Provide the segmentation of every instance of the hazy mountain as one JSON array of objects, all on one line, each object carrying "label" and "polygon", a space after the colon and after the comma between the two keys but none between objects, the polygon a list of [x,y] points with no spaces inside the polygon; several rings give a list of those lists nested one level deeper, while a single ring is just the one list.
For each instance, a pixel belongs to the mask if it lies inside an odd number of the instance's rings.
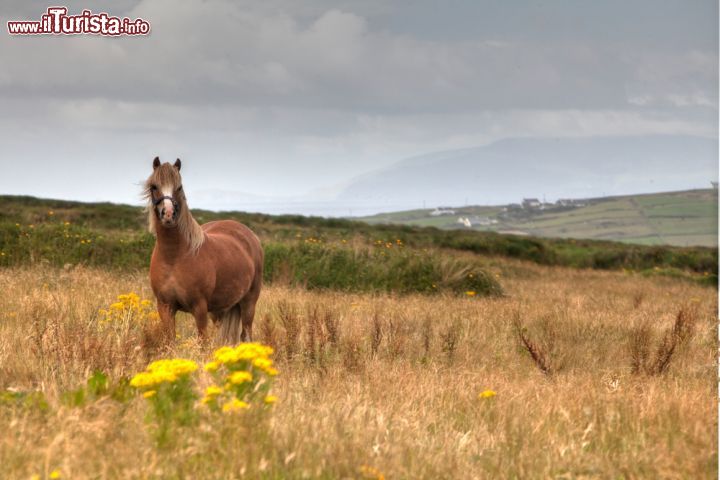
[{"label": "hazy mountain", "polygon": [[219,211],[231,211],[235,210],[273,214],[293,214],[331,216],[347,216],[376,213],[377,209],[373,208],[365,209],[356,207],[354,203],[334,201],[334,195],[321,190],[312,191],[305,195],[289,196],[263,196],[240,191],[217,189],[188,191],[189,202],[192,208],[205,209]]},{"label": "hazy mountain", "polygon": [[545,138],[523,138],[507,139],[482,147],[439,152],[406,159],[388,168],[367,174],[354,180],[336,199],[341,203],[374,208],[378,211],[439,205],[496,204],[519,202],[523,197],[580,198],[710,187],[709,182],[718,176],[718,140],[686,136],[634,136],[629,137]]}]

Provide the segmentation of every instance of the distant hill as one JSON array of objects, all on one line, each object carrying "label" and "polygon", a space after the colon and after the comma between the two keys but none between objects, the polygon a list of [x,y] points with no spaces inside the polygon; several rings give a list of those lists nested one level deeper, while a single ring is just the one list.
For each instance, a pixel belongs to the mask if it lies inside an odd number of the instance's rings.
[{"label": "distant hill", "polygon": [[[718,246],[718,191],[711,189],[674,192],[587,199],[563,206],[556,204],[532,208],[524,208],[508,206],[467,206],[452,209],[453,215],[446,211],[439,215],[431,209],[416,210],[375,215],[358,219],[373,224],[389,223],[422,226],[433,226],[444,229],[458,229],[501,232],[546,237],[610,240],[650,245],[701,246]],[[469,227],[458,222],[462,218]]]},{"label": "distant hill", "polygon": [[378,206],[377,210],[386,211],[443,205],[482,205],[517,202],[524,197],[581,198],[689,189],[708,184],[718,176],[717,156],[718,146],[716,139],[674,135],[648,136],[563,138],[518,138],[502,140],[487,146],[434,153],[403,160],[388,168],[367,174],[352,181],[337,197],[339,203]]}]

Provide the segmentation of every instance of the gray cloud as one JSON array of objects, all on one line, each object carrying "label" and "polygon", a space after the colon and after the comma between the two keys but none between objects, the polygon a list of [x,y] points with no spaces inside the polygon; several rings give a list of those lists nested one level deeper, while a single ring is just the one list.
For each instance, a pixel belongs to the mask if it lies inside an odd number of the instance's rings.
[{"label": "gray cloud", "polygon": [[[0,126],[3,132],[0,144],[1,192],[133,201],[134,183],[145,174],[147,159],[158,153],[201,161],[206,168],[194,170],[200,191],[214,187],[260,195],[298,194],[346,182],[351,177],[409,156],[436,150],[476,146],[509,137],[679,134],[717,137],[717,7],[716,3],[652,2],[544,2],[450,1],[442,6],[430,0],[386,2],[271,0],[267,2],[130,0],[94,2],[91,9],[150,20],[153,34],[142,38],[58,37],[0,37]],[[51,174],[62,164],[81,168],[89,186],[70,189],[37,179],[16,167],[19,158],[40,164]],[[48,5],[34,0],[3,2],[0,14],[9,19],[36,19]],[[126,165],[113,185],[98,183],[120,163]],[[70,2],[71,13],[88,7],[86,3]]]},{"label": "gray cloud", "polygon": [[210,103],[333,109],[392,113],[427,112],[509,108],[627,108],[626,85],[642,94],[658,90],[680,95],[702,94],[715,98],[712,81],[718,65],[713,51],[655,52],[581,38],[579,42],[535,42],[523,37],[499,41],[481,34],[476,38],[442,42],[376,29],[360,14],[333,8],[320,13],[309,23],[303,23],[286,13],[251,11],[234,2],[180,2],[159,0],[141,2],[127,12],[130,17],[140,16],[151,20],[154,34],[147,38],[116,39],[100,38],[2,38],[2,61],[15,66],[0,82],[3,94],[79,98],[98,97],[119,100],[186,104]]}]

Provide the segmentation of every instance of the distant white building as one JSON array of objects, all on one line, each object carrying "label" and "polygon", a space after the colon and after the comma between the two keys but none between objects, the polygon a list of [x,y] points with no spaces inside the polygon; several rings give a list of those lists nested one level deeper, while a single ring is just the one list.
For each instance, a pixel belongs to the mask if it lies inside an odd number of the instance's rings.
[{"label": "distant white building", "polygon": [[557,206],[566,207],[580,207],[585,206],[585,204],[582,200],[570,199],[560,199],[555,202],[556,207]]},{"label": "distant white building", "polygon": [[536,198],[524,198],[522,203],[522,207],[526,209],[536,209],[541,207],[542,203]]},{"label": "distant white building", "polygon": [[438,207],[433,210],[430,214],[432,216],[455,215],[455,211],[454,210],[443,207]]},{"label": "distant white building", "polygon": [[473,227],[472,226],[472,224],[469,218],[467,217],[459,217],[457,221],[457,223],[461,224],[466,227],[469,228]]}]

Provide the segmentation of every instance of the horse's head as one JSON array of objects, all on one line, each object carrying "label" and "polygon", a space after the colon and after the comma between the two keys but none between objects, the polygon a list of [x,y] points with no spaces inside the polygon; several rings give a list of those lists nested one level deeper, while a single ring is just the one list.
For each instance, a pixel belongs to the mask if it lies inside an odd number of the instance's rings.
[{"label": "horse's head", "polygon": [[187,205],[182,187],[182,180],[180,174],[181,162],[178,158],[173,166],[167,162],[162,164],[157,156],[153,162],[153,171],[147,180],[145,186],[145,195],[149,202],[149,206],[154,212],[161,225],[168,228],[176,227],[180,211]]}]

